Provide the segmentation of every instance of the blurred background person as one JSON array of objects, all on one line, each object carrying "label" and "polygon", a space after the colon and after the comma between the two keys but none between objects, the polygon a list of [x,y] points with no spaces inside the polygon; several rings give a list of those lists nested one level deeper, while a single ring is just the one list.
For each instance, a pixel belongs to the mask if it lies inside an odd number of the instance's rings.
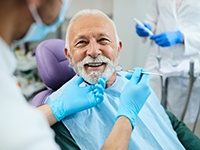
[{"label": "blurred background person", "polygon": [[[136,32],[138,36],[146,38],[150,36],[151,44],[148,57],[146,61],[146,66],[145,68],[151,71],[158,71],[163,73],[167,77],[169,77],[168,81],[167,96],[167,101],[168,103],[167,108],[172,112],[180,119],[186,100],[189,81],[188,75],[190,62],[192,59],[194,62],[194,70],[195,74],[200,72],[199,60],[200,58],[199,54],[200,46],[200,12],[198,11],[200,7],[200,1],[196,0],[190,0],[186,1],[182,0],[161,0],[163,1],[155,0],[151,0],[149,4],[149,8],[146,14],[146,18],[143,23],[145,27],[152,31],[155,34],[152,36],[142,27],[136,23]],[[197,115],[200,101],[199,102],[199,98],[200,82],[198,77],[194,82],[191,95],[190,100],[184,121],[189,125],[190,123],[194,123]],[[161,94],[160,77],[151,76],[151,86],[155,91],[157,95],[161,98]]]}]

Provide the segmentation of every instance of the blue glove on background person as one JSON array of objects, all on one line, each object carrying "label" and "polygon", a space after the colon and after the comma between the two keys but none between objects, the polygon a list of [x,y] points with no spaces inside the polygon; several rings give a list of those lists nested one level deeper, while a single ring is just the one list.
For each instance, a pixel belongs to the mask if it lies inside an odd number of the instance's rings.
[{"label": "blue glove on background person", "polygon": [[151,90],[149,84],[150,79],[150,75],[146,74],[142,74],[143,71],[147,71],[141,68],[134,68],[134,73],[130,73],[126,75],[126,78],[130,80],[125,87],[122,92],[120,98],[120,103],[116,119],[116,121],[119,116],[125,116],[129,119],[132,124],[133,128],[134,127],[136,122],[136,118],[139,112],[149,96],[151,92]]},{"label": "blue glove on background person", "polygon": [[78,76],[71,80],[65,88],[61,95],[56,99],[50,102],[49,104],[56,119],[58,121],[62,120],[63,118],[69,115],[95,106],[103,101],[104,97],[104,91],[106,82],[106,78],[100,78],[97,83],[93,85],[89,85],[82,87],[78,86],[83,82],[83,78]]},{"label": "blue glove on background person", "polygon": [[[151,35],[144,29],[144,28],[137,24],[135,25],[136,31],[136,33],[139,35],[137,36],[143,37],[147,37]],[[146,27],[151,31],[152,28],[150,24],[146,23],[143,22],[144,26]]]},{"label": "blue glove on background person", "polygon": [[181,32],[180,31],[177,31],[173,32],[165,32],[158,34],[153,35],[150,39],[155,41],[156,44],[160,46],[165,47],[171,46],[175,44],[182,43],[183,41],[183,36]]}]

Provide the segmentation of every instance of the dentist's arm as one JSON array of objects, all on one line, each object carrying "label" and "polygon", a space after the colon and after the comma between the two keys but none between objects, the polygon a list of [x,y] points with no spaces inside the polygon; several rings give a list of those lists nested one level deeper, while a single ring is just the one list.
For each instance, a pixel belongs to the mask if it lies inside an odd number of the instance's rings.
[{"label": "dentist's arm", "polygon": [[99,79],[97,84],[91,85],[90,85],[83,87],[78,86],[83,82],[83,78],[79,77],[76,77],[69,81],[69,82],[62,93],[58,98],[54,100],[49,103],[39,107],[37,109],[41,110],[44,113],[48,120],[50,125],[52,125],[61,120],[67,116],[80,111],[93,107],[102,102],[104,97],[104,92],[106,79],[104,78]]},{"label": "dentist's arm", "polygon": [[115,150],[120,149],[120,150],[124,149],[128,149],[129,141],[131,134],[133,129],[136,124],[136,119],[139,112],[143,106],[149,96],[151,92],[149,85],[149,75],[143,74],[142,73],[143,69],[137,68],[135,68],[133,74],[130,74],[126,77],[130,80],[125,87],[121,94],[120,99],[120,104],[118,109],[118,113],[116,118],[116,122],[110,134],[107,139],[102,148],[102,150]]},{"label": "dentist's arm", "polygon": [[125,87],[121,94],[120,99],[120,104],[118,109],[118,113],[116,119],[121,116],[123,116],[127,117],[130,121],[133,127],[133,129],[136,123],[136,119],[139,112],[142,108],[144,104],[149,96],[151,92],[151,90],[149,84],[150,76],[146,74],[142,74],[143,71],[147,71],[146,70],[139,68],[134,68],[134,73],[132,74],[128,74],[126,77],[130,80]]},{"label": "dentist's arm", "polygon": [[130,136],[132,132],[132,125],[129,119],[124,116],[120,116],[117,120],[111,132],[106,141],[101,149],[102,150],[127,150],[128,148],[130,137]]},{"label": "dentist's arm", "polygon": [[48,121],[50,126],[54,125],[57,121],[54,115],[50,106],[48,105],[50,104],[45,104],[43,105],[36,108],[36,109],[40,110],[45,116],[46,117]]}]

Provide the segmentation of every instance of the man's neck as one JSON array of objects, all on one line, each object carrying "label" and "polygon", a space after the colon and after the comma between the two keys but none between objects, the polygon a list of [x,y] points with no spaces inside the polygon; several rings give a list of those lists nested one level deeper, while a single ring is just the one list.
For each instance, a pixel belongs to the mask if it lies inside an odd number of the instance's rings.
[{"label": "man's neck", "polygon": [[116,72],[114,72],[111,77],[107,80],[106,84],[106,88],[110,87],[115,81],[116,79]]}]

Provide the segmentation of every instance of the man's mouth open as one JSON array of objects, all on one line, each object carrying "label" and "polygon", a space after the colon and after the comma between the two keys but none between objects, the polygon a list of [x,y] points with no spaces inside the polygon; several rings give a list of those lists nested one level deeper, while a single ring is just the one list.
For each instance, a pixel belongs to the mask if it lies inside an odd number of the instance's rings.
[{"label": "man's mouth open", "polygon": [[88,63],[83,66],[87,69],[85,70],[92,71],[102,71],[100,72],[104,71],[106,64],[107,63],[101,62],[91,62],[93,63]]}]

